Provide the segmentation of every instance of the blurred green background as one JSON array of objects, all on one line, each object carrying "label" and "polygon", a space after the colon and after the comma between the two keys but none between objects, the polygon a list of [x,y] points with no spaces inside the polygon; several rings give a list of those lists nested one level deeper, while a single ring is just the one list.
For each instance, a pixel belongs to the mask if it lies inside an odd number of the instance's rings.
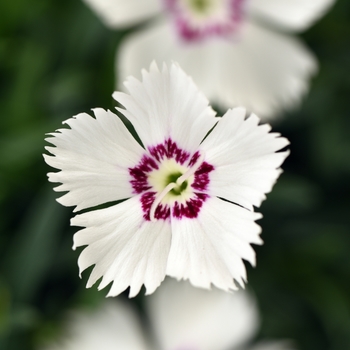
[{"label": "blurred green background", "polygon": [[[128,31],[109,31],[81,1],[58,0],[11,0],[0,3],[0,104],[1,108],[0,127],[0,349],[32,349],[44,339],[59,332],[61,315],[69,308],[79,305],[94,303],[105,296],[107,290],[85,289],[88,272],[84,273],[82,281],[78,278],[77,258],[80,251],[71,251],[73,230],[68,226],[72,209],[62,207],[54,200],[57,196],[45,177],[50,168],[43,162],[44,134],[60,127],[62,121],[80,112],[87,111],[94,107],[113,108],[114,68],[115,49]],[[350,350],[350,110],[349,106],[350,86],[350,1],[339,0],[329,13],[302,36],[320,61],[320,71],[300,109],[288,113],[273,123],[274,129],[291,140],[291,154],[284,166],[284,173],[262,207],[264,218],[261,222],[265,245],[256,248],[258,265],[256,269],[248,268],[249,286],[256,292],[262,316],[262,324],[258,338],[285,338],[294,339],[300,350]],[[142,295],[132,301],[142,303]]]}]

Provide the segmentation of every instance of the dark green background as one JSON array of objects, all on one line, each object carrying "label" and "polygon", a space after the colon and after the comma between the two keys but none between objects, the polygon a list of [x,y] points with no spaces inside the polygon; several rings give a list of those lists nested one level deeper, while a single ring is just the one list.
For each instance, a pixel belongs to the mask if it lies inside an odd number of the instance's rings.
[{"label": "dark green background", "polygon": [[[95,107],[114,108],[111,96],[114,85],[114,60],[116,45],[129,33],[108,31],[82,2],[63,0],[11,0],[0,3],[0,206],[0,349],[31,349],[43,340],[59,332],[61,316],[67,308],[97,302],[105,296],[107,290],[97,293],[95,287],[89,290],[84,288],[88,273],[83,274],[83,280],[78,279],[77,258],[80,251],[71,251],[73,230],[68,226],[72,210],[61,206],[54,200],[56,196],[46,178],[49,167],[43,162],[44,134],[60,127],[62,121],[78,113]],[[320,60],[320,71],[300,109],[286,114],[272,126],[291,140],[291,154],[284,166],[284,173],[260,210],[265,214],[262,221],[264,245],[256,248],[258,265],[256,269],[248,268],[249,285],[256,292],[262,315],[262,326],[257,338],[293,338],[300,350],[350,350],[350,184],[350,112],[349,108],[350,90],[350,1],[339,0],[330,12],[302,36]],[[139,296],[133,301],[141,305],[143,296]]]}]

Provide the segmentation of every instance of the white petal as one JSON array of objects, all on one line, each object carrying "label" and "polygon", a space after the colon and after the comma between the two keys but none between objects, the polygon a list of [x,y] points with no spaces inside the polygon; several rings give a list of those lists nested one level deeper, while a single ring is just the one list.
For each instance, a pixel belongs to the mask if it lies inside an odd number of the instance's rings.
[{"label": "white petal", "polygon": [[295,30],[299,31],[307,29],[310,26],[317,20],[324,15],[335,2],[335,0],[263,0],[265,1],[257,0],[249,0],[247,3],[246,10],[248,15],[260,17],[268,20],[287,30]]},{"label": "white petal", "polygon": [[246,271],[242,259],[247,259],[253,266],[255,262],[255,254],[249,243],[261,244],[262,242],[259,236],[261,228],[253,221],[259,219],[261,215],[242,208],[214,197],[205,201],[196,219],[188,219],[183,217],[179,219],[171,218],[172,232],[172,238],[166,274],[179,279],[189,279],[194,286],[205,288],[210,288],[211,284],[226,291],[236,289],[233,279],[243,286],[246,279]]},{"label": "white petal", "polygon": [[275,153],[289,144],[288,140],[282,137],[277,133],[270,133],[271,126],[267,125],[258,125],[260,119],[254,115],[245,120],[245,111],[242,107],[227,111],[212,132],[204,141],[200,147],[204,152],[206,161],[213,165],[214,169],[210,174],[209,193],[216,196],[222,197],[247,208],[252,209],[252,206],[260,206],[261,202],[265,199],[265,193],[270,192],[276,180],[281,172],[280,166],[289,153],[288,151]]},{"label": "white petal", "polygon": [[131,77],[124,83],[129,91],[130,95],[116,92],[113,94],[114,98],[124,106],[126,110],[120,110],[132,123],[145,146],[148,147],[163,143],[165,139],[170,138],[174,141],[182,148],[189,152],[195,152],[199,144],[207,133],[216,123],[215,113],[208,105],[208,100],[202,95],[189,77],[183,72],[179,66],[172,63],[168,69],[164,64],[160,72],[156,65],[152,64],[149,72],[143,70],[142,74],[143,78],[141,82]]},{"label": "white petal", "polygon": [[171,63],[173,61],[178,62],[185,72],[194,78],[195,82],[206,97],[207,90],[212,91],[218,88],[218,80],[216,76],[219,62],[217,53],[212,49],[215,49],[211,42],[203,44],[201,43],[183,43],[178,37],[173,25],[169,20],[163,19],[152,23],[142,30],[127,37],[121,45],[116,65],[117,76],[120,84],[130,75],[140,78],[140,72],[143,67],[148,67],[152,61]]},{"label": "white petal", "polygon": [[[298,39],[288,35],[271,31],[263,27],[259,27],[253,23],[245,22],[242,26],[237,38],[233,38],[229,41],[217,40],[213,48],[218,56],[215,70],[211,73],[217,75],[217,90],[206,91],[209,99],[215,100],[224,106],[230,107],[237,106],[243,106],[260,117],[266,119],[273,117],[284,109],[294,108],[299,104],[302,97],[307,92],[310,78],[317,71],[317,62],[313,55]],[[197,76],[192,76],[196,82]]]},{"label": "white petal", "polygon": [[252,347],[250,347],[246,350],[295,350],[297,349],[295,345],[294,345],[292,341],[284,340],[280,341],[264,341],[259,343]]},{"label": "white petal", "polygon": [[122,79],[129,74],[136,76],[141,69],[148,66],[151,61],[155,59],[159,62],[166,62],[177,61],[187,74],[191,76],[200,89],[212,102],[216,102],[224,108],[231,108],[235,106],[242,106],[264,118],[272,117],[282,110],[288,108],[295,108],[300,102],[301,97],[307,92],[310,78],[317,69],[317,63],[314,57],[306,47],[297,39],[285,34],[275,32],[248,22],[243,23],[237,37],[229,39],[220,38],[194,43],[184,43],[178,40],[170,23],[161,22],[127,38],[120,49],[118,77]]},{"label": "white petal", "polygon": [[104,23],[111,28],[121,28],[137,24],[141,21],[143,21],[161,12],[162,8],[162,3],[158,0],[94,0],[82,0],[94,10]]},{"label": "white petal", "polygon": [[133,191],[130,182],[130,177],[128,169],[138,163],[144,151],[141,146],[137,143],[121,121],[117,115],[102,109],[94,109],[96,119],[84,113],[78,115],[66,121],[70,128],[60,129],[45,140],[57,147],[45,147],[54,156],[44,155],[45,160],[50,166],[62,170],[55,173],[48,173],[49,181],[63,183],[54,189],[57,191],[70,191],[57,201],[66,206],[76,205],[75,211],[105,203],[130,197]]},{"label": "white petal", "polygon": [[135,297],[144,283],[147,295],[151,293],[160,285],[165,276],[166,263],[170,245],[170,221],[159,220],[155,222],[146,221],[143,216],[139,195],[126,201],[106,209],[98,210],[78,215],[71,220],[72,225],[86,227],[75,234],[74,239],[74,247],[88,245],[82,252],[78,261],[80,273],[90,266],[96,264],[88,281],[87,287],[91,287],[99,278],[103,277],[98,289],[106,287],[112,281],[113,283],[107,296],[116,296],[130,286],[130,297]]},{"label": "white petal", "polygon": [[63,336],[51,344],[42,348],[42,350],[94,350],[102,348],[104,350],[144,350],[148,349],[142,333],[139,321],[135,312],[131,306],[120,301],[112,300],[107,300],[100,307],[94,310],[76,311],[70,313],[66,322]]},{"label": "white petal", "polygon": [[163,284],[154,294],[146,300],[149,312],[161,349],[186,349],[217,350],[236,349],[250,339],[256,331],[258,324],[258,316],[255,301],[245,292],[226,293],[215,289],[209,291],[193,287],[187,282],[178,282],[168,279]]}]

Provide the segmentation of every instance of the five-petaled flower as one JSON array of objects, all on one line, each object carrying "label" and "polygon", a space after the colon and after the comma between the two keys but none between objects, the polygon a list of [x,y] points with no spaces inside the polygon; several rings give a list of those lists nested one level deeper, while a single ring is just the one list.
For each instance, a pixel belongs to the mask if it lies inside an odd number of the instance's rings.
[{"label": "five-petaled flower", "polygon": [[126,38],[118,50],[117,63],[117,76],[120,83],[130,74],[137,78],[142,67],[148,67],[153,60],[161,62],[177,61],[186,72],[192,76],[195,82],[209,99],[226,108],[242,105],[262,118],[272,117],[284,109],[295,108],[303,95],[307,92],[310,78],[317,70],[317,60],[301,41],[289,34],[304,30],[325,13],[335,0],[127,0],[83,0],[96,11],[107,25],[113,28],[123,28],[153,18],[148,24]]},{"label": "five-petaled flower", "polygon": [[[221,118],[217,118],[207,99],[199,92],[191,79],[175,63],[159,70],[154,63],[148,72],[144,70],[142,83],[131,76],[125,84],[130,93],[114,92],[113,97],[125,108],[117,108],[132,124],[142,142],[142,147],[134,138],[117,115],[102,109],[94,109],[95,118],[83,113],[65,121],[70,127],[57,130],[46,140],[56,147],[45,147],[53,155],[44,155],[46,163],[62,171],[48,174],[50,181],[63,183],[55,190],[68,192],[58,200],[65,206],[76,206],[75,211],[90,208],[95,209],[78,215],[72,219],[71,225],[85,227],[74,235],[74,247],[87,246],[77,260],[81,271],[94,264],[87,286],[89,287],[102,277],[99,288],[103,288],[113,281],[109,295],[115,296],[130,286],[130,296],[136,295],[144,283],[148,294],[154,292],[166,275],[182,279],[189,279],[193,285],[209,289],[211,284],[225,290],[236,289],[234,280],[243,285],[247,275],[242,258],[255,265],[255,254],[250,244],[261,244],[260,228],[255,222],[261,215],[253,211],[253,206],[259,206],[281,172],[280,166],[288,154],[288,151],[277,152],[288,145],[288,140],[275,133],[270,133],[270,125],[259,125],[259,118],[253,114],[247,118],[244,108],[231,109]],[[93,208],[108,202],[108,207],[102,209]]]}]

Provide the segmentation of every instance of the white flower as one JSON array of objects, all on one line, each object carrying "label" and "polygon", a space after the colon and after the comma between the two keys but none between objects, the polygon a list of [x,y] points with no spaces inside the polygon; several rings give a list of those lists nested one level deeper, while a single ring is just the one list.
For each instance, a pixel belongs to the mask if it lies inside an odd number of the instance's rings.
[{"label": "white flower", "polygon": [[167,280],[153,295],[145,299],[148,319],[147,326],[147,332],[143,332],[138,316],[130,303],[119,299],[106,301],[97,309],[72,313],[68,323],[65,337],[41,349],[44,350],[95,350],[101,348],[105,350],[226,350],[292,350],[292,345],[286,341],[267,341],[248,346],[258,329],[259,323],[259,317],[255,301],[250,294],[241,291],[233,294],[225,293],[215,289],[208,291],[192,287],[189,283]]},{"label": "white flower", "polygon": [[107,25],[113,28],[122,28],[150,18],[155,17],[147,26],[127,38],[119,49],[116,68],[119,81],[123,81],[130,74],[138,77],[141,68],[146,67],[154,60],[161,62],[177,61],[210,100],[219,104],[226,108],[243,105],[250,111],[256,113],[261,117],[267,118],[279,113],[282,109],[295,107],[299,103],[302,96],[307,92],[310,78],[317,71],[317,63],[312,53],[296,38],[289,34],[304,30],[325,13],[335,0],[127,0],[83,0],[97,12]]},{"label": "white flower", "polygon": [[[280,167],[289,151],[274,153],[288,145],[288,140],[275,133],[270,133],[270,125],[258,125],[259,120],[254,114],[246,119],[243,107],[230,110],[221,118],[216,118],[205,97],[199,92],[191,79],[174,63],[168,70],[166,64],[160,72],[154,63],[149,72],[143,71],[143,82],[131,77],[125,84],[130,94],[116,92],[112,95],[126,109],[118,109],[132,124],[143,143],[143,148],[135,140],[119,118],[111,112],[99,108],[94,110],[95,118],[83,113],[65,121],[70,128],[59,129],[46,140],[56,147],[45,147],[53,156],[44,155],[46,163],[62,171],[48,174],[50,181],[63,183],[55,191],[68,191],[57,201],[66,206],[76,206],[75,211],[107,203],[112,204],[107,208],[94,210],[78,215],[71,220],[72,225],[86,227],[74,235],[74,247],[87,246],[80,255],[78,262],[81,271],[95,264],[86,287],[89,287],[102,277],[99,290],[113,281],[109,296],[117,295],[130,286],[130,296],[136,295],[144,283],[148,294],[154,292],[166,275],[182,279],[189,279],[193,285],[209,289],[211,284],[225,290],[236,289],[233,278],[242,286],[247,277],[242,258],[255,265],[255,254],[249,243],[261,244],[260,228],[254,221],[262,216],[252,211],[254,206],[259,206],[281,172]],[[109,203],[122,200],[119,204]]]}]

